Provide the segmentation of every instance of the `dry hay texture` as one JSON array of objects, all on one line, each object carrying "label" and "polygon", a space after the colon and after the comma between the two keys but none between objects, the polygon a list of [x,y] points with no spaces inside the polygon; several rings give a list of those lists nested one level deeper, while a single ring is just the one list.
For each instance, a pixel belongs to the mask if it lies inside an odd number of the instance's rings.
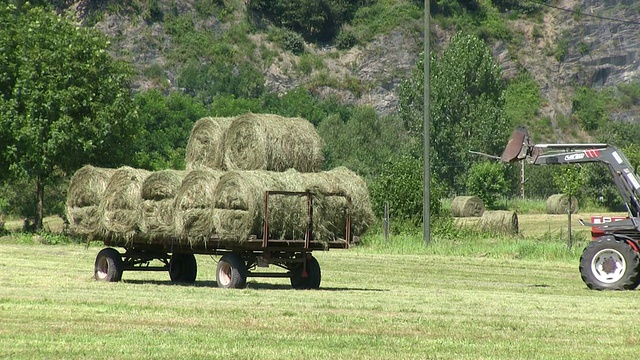
[{"label": "dry hay texture", "polygon": [[120,240],[131,241],[139,233],[140,213],[140,209],[142,201],[141,192],[143,182],[151,172],[124,166],[118,169],[112,176],[105,191],[105,194],[100,205],[100,211],[102,215],[100,225],[102,233],[104,236],[114,240]]},{"label": "dry hay texture", "polygon": [[319,171],[323,164],[323,142],[313,125],[305,119],[299,118],[289,118],[268,114],[253,114],[249,113],[238,117],[231,124],[225,136],[224,155],[224,165],[226,170],[257,170],[284,171],[291,168],[304,172],[312,172]]},{"label": "dry hay texture", "polygon": [[223,169],[224,151],[224,141],[225,135],[235,117],[206,117],[197,121],[194,125],[190,134],[186,150],[186,164],[187,170],[193,170],[202,168]]},{"label": "dry hay texture", "polygon": [[209,169],[202,169],[189,171],[184,178],[176,194],[173,206],[175,225],[174,233],[181,243],[188,243],[192,245],[199,242],[205,242],[213,234],[217,232],[218,216],[217,209],[214,209],[214,196],[216,187],[223,172]]},{"label": "dry hay texture", "polygon": [[[546,208],[547,214],[566,214],[569,209],[569,197],[564,194],[554,194],[549,197],[546,201]],[[571,202],[571,209],[572,213],[576,213],[578,210],[578,201],[576,197],[572,197]]]},{"label": "dry hay texture", "polygon": [[[345,168],[341,167],[330,171],[315,173],[302,173],[292,170],[285,172],[251,171],[231,171],[221,177],[216,190],[215,206],[221,210],[219,214],[219,234],[221,239],[229,241],[243,242],[252,234],[262,239],[264,233],[265,203],[265,191],[291,191],[298,192],[311,191],[313,200],[313,231],[314,239],[323,243],[346,237],[346,213],[350,212],[353,235],[362,235],[374,220],[366,183],[354,173]],[[269,196],[269,239],[303,239],[308,225],[308,201],[306,196],[273,195]],[[326,196],[335,192],[349,195],[352,199],[351,207],[348,206],[346,198],[341,196]]]},{"label": "dry hay texture", "polygon": [[479,197],[475,196],[458,196],[453,199],[451,206],[452,215],[455,217],[478,217],[482,216],[485,210],[484,203]]},{"label": "dry hay texture", "polygon": [[480,219],[479,224],[480,229],[494,233],[501,234],[517,234],[519,231],[518,218],[516,213],[512,211],[506,211],[500,210],[498,211],[485,211]]},{"label": "dry hay texture", "polygon": [[99,205],[103,197],[111,176],[115,173],[115,169],[102,168],[86,165],[75,172],[70,181],[66,207],[67,218],[70,224],[69,231],[74,234],[92,237],[98,234],[101,215],[99,209]]},{"label": "dry hay texture", "polygon": [[142,184],[141,195],[143,200],[152,200],[157,201],[176,198],[175,197],[187,172],[178,170],[164,170],[160,171],[154,172],[147,176]]}]

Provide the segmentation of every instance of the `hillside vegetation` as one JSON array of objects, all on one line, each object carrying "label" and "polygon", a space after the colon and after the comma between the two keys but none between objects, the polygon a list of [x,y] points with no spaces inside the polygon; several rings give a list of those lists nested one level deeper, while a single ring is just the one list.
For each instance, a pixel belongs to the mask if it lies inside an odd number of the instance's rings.
[{"label": "hillside vegetation", "polygon": [[[344,164],[367,178],[376,210],[380,216],[385,202],[390,202],[394,217],[418,226],[422,207],[421,158],[423,2],[406,0],[326,1],[201,0],[174,2],[158,0],[98,1],[4,1],[3,16],[16,18],[0,27],[9,49],[20,49],[19,30],[10,24],[31,23],[35,16],[61,16],[71,24],[78,24],[99,39],[97,46],[109,52],[124,74],[131,69],[127,90],[133,90],[132,103],[126,106],[128,131],[106,129],[100,134],[132,136],[133,140],[113,140],[127,146],[104,147],[120,150],[117,157],[106,156],[105,148],[87,140],[81,150],[68,147],[66,157],[78,162],[56,160],[46,166],[18,162],[25,157],[14,149],[28,149],[20,126],[6,133],[24,107],[18,100],[20,65],[0,58],[3,86],[2,140],[10,145],[0,160],[4,183],[0,211],[15,216],[40,218],[45,214],[63,213],[67,179],[83,161],[100,167],[127,165],[145,169],[184,168],[184,151],[192,124],[202,116],[233,116],[248,112],[298,116],[311,120],[325,141],[326,169]],[[438,214],[441,198],[478,191],[492,181],[505,184],[498,192],[501,199],[519,194],[519,167],[490,163],[469,154],[468,149],[498,155],[515,125],[527,125],[536,141],[604,141],[620,146],[635,165],[640,158],[639,125],[626,121],[640,102],[640,87],[632,75],[628,82],[614,81],[631,65],[610,59],[611,66],[599,57],[602,51],[591,38],[597,27],[582,32],[549,30],[558,22],[593,25],[596,19],[582,15],[588,10],[604,17],[638,17],[637,4],[621,2],[618,7],[597,7],[589,2],[507,1],[447,1],[431,2],[433,51],[431,55],[433,211]],[[602,204],[616,211],[621,203],[608,175],[601,167],[581,167],[579,200],[583,203]],[[527,197],[540,198],[561,191],[562,173],[556,168],[527,168]],[[68,108],[63,100],[52,108],[37,108],[42,119]],[[557,65],[563,76],[576,79],[569,85],[540,64]],[[607,72],[606,78],[585,76],[596,68]],[[43,145],[57,136],[28,140]],[[468,181],[487,177],[479,174],[491,174],[484,185]],[[35,13],[42,6],[52,15]],[[628,45],[619,43],[620,53]],[[37,189],[39,202],[32,200]]]}]

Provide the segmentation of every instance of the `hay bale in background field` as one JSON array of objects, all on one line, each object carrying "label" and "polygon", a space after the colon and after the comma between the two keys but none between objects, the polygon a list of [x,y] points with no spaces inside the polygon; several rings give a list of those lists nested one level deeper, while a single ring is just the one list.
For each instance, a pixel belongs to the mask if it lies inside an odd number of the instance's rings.
[{"label": "hay bale in background field", "polygon": [[124,166],[120,168],[112,175],[105,191],[105,194],[100,205],[100,211],[102,215],[100,226],[104,235],[113,239],[131,240],[139,231],[140,207],[142,201],[141,192],[142,185],[145,179],[150,173],[149,171]]},{"label": "hay bale in background field", "polygon": [[178,170],[163,170],[161,171],[153,172],[146,178],[142,184],[141,195],[144,200],[153,200],[158,201],[166,199],[173,199],[177,193],[187,172]]},{"label": "hay bale in background field", "polygon": [[186,166],[187,170],[193,170],[205,167],[213,169],[223,169],[224,149],[224,140],[225,134],[235,117],[206,117],[196,121],[191,131],[186,150]]},{"label": "hay bale in background field", "polygon": [[480,219],[478,225],[482,230],[495,233],[508,234],[518,234],[519,229],[517,213],[512,211],[485,211]]},{"label": "hay bale in background field", "polygon": [[109,181],[116,169],[100,168],[87,165],[75,172],[70,181],[67,199],[66,210],[66,215],[69,222],[69,231],[73,234],[94,237],[99,231],[99,225],[101,217],[99,210],[99,205],[103,197]]},{"label": "hay bale in background field", "polygon": [[218,220],[214,206],[214,200],[215,190],[219,180],[223,173],[222,171],[207,169],[189,171],[184,178],[176,194],[174,205],[175,234],[182,241],[188,241],[192,244],[196,242],[208,239],[216,230]]},{"label": "hay bale in background field", "polygon": [[[547,214],[566,214],[569,209],[569,197],[564,194],[554,194],[549,197],[546,201],[546,208]],[[578,201],[576,197],[571,198],[571,209],[572,213],[576,213],[578,209]]]},{"label": "hay bale in background field", "polygon": [[478,217],[482,216],[485,210],[484,203],[479,197],[475,196],[458,196],[453,199],[451,205],[451,209],[453,217]]},{"label": "hay bale in background field", "polygon": [[224,167],[229,170],[257,170],[284,171],[292,167],[303,172],[310,172],[319,171],[323,164],[323,142],[313,125],[305,119],[299,118],[287,118],[276,115],[266,114],[253,114],[249,113],[238,117],[231,124],[225,136],[224,157]]}]

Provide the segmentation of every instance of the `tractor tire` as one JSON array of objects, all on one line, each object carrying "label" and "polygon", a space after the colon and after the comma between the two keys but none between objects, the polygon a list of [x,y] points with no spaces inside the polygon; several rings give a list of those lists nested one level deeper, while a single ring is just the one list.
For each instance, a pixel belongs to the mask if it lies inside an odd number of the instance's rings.
[{"label": "tractor tire", "polygon": [[238,254],[230,253],[223,256],[218,263],[216,271],[216,281],[219,288],[242,288],[246,287],[247,275],[247,268],[241,257]]},{"label": "tractor tire", "polygon": [[580,271],[582,279],[589,289],[598,290],[632,290],[636,288],[640,282],[640,275],[638,267],[640,262],[639,254],[628,244],[624,241],[615,239],[613,236],[603,236],[591,242],[584,250],[580,260]]},{"label": "tractor tire", "polygon": [[121,281],[123,270],[123,264],[122,257],[118,251],[112,248],[104,248],[97,255],[94,266],[94,278],[99,281],[116,282]]},{"label": "tractor tire", "polygon": [[197,265],[195,257],[193,254],[181,253],[173,253],[170,260],[169,267],[169,273],[171,281],[181,283],[186,283],[191,284],[195,283],[195,281],[197,274]]},{"label": "tractor tire", "polygon": [[315,257],[310,256],[306,261],[306,278],[304,274],[305,267],[302,265],[292,270],[292,273],[290,279],[292,287],[295,289],[303,290],[304,289],[319,289],[321,281],[321,271],[319,263]]}]

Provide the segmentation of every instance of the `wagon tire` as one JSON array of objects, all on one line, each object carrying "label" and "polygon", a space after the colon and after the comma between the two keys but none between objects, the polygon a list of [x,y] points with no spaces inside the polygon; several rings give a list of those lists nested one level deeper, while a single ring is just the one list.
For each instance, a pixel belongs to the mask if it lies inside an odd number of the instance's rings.
[{"label": "wagon tire", "polygon": [[629,244],[624,241],[615,239],[613,236],[603,236],[589,243],[584,250],[580,260],[580,272],[582,279],[589,289],[598,290],[633,290],[640,284],[640,273],[638,268],[640,263],[640,258],[638,254]]},{"label": "wagon tire", "polygon": [[246,287],[247,275],[247,268],[243,260],[238,254],[230,253],[231,254],[226,254],[219,260],[216,271],[216,281],[219,288],[242,288]]},{"label": "wagon tire", "polygon": [[112,248],[104,248],[97,254],[94,266],[94,278],[99,281],[113,282],[117,282],[121,280],[123,271],[123,263],[121,254],[116,250]]},{"label": "wagon tire", "polygon": [[184,253],[173,253],[170,260],[169,267],[169,273],[171,281],[181,283],[185,283],[194,284],[197,276],[197,263],[194,254]]},{"label": "wagon tire", "polygon": [[321,271],[320,266],[316,258],[311,256],[306,259],[306,277],[304,276],[304,272],[305,268],[303,264],[291,270],[292,273],[290,278],[292,287],[295,289],[303,290],[304,289],[317,289],[320,287],[321,279]]}]

